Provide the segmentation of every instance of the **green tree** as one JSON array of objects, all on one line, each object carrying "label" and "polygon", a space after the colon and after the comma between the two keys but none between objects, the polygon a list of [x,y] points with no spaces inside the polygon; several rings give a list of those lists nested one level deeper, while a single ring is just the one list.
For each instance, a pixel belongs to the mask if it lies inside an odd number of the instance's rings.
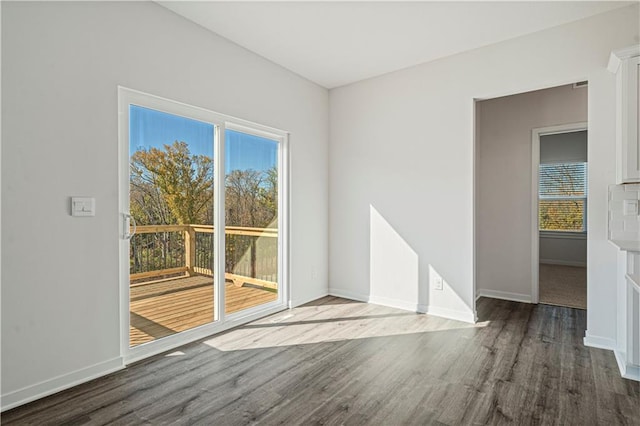
[{"label": "green tree", "polygon": [[131,211],[138,224],[193,224],[212,223],[213,173],[213,163],[210,157],[190,153],[187,143],[178,141],[170,145],[164,145],[164,150],[156,148],[137,151],[131,158]]},{"label": "green tree", "polygon": [[[191,154],[185,142],[177,141],[163,147],[137,151],[131,157],[130,187],[131,213],[139,225],[166,224],[213,224],[213,163],[211,157]],[[228,173],[225,179],[225,210],[227,226],[236,226],[262,228],[277,226],[278,176],[277,167],[263,171],[248,170],[234,170]],[[151,269],[172,268],[174,260],[179,258],[182,245],[182,236],[169,232],[139,234],[136,244],[132,244],[132,270],[139,271],[145,258]],[[256,258],[256,236],[228,235],[226,242],[226,271],[234,271],[238,262],[249,252],[252,259]],[[257,265],[252,262],[250,271],[244,272],[256,276]],[[204,250],[205,255],[210,257],[210,251]],[[278,247],[274,245],[273,258]]]},{"label": "green tree", "polygon": [[[275,166],[264,172],[264,185],[261,189],[261,198],[264,208],[269,212],[268,215],[271,219],[272,224],[277,218],[278,194],[278,172]],[[265,226],[272,226],[274,225],[268,224]]]},{"label": "green tree", "polygon": [[225,201],[226,213],[226,221],[228,226],[238,226],[263,228],[271,225],[277,216],[277,169],[274,167],[266,171],[262,172],[251,169],[243,170],[234,170],[226,175],[226,197]]},{"label": "green tree", "polygon": [[[277,185],[278,181],[277,168],[274,167],[265,171],[257,171],[252,169],[240,170],[234,170],[227,174],[225,181],[225,210],[227,226],[235,226],[261,228],[277,226]],[[243,274],[256,277],[260,268],[256,263],[258,239],[253,236],[229,235],[226,241],[226,268],[228,272]],[[267,239],[261,242],[262,250],[269,250],[269,257],[276,258],[277,252],[276,239]],[[271,243],[275,244],[270,247]]]}]

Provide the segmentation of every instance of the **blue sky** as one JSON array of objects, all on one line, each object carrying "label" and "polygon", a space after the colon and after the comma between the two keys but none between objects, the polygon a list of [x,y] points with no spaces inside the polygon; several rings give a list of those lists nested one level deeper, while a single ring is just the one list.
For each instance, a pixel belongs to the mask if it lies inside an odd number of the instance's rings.
[{"label": "blue sky", "polygon": [[[213,144],[214,126],[208,123],[203,122],[133,105],[130,105],[130,155],[139,150],[155,147],[162,149],[165,144],[171,144],[177,140],[187,142],[191,153],[205,155],[213,158]],[[240,169],[266,170],[277,164],[277,142],[272,140],[229,130],[225,134],[225,168],[227,173],[232,170]]]}]

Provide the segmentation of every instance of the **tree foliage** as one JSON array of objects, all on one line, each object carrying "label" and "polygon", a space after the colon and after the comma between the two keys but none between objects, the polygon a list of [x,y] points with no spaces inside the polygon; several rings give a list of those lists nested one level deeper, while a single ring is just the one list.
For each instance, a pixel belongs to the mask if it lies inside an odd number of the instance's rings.
[{"label": "tree foliage", "polygon": [[[176,224],[213,225],[213,161],[209,156],[190,154],[187,143],[178,141],[161,149],[155,148],[137,151],[130,158],[130,210],[138,225],[167,225]],[[225,203],[226,225],[258,228],[277,227],[278,185],[277,167],[263,171],[251,170],[233,170],[225,177]],[[136,272],[172,267],[184,261],[182,250],[184,242],[182,235],[173,235],[169,232],[137,235],[132,246],[131,272]],[[226,242],[226,270],[234,272],[246,263],[247,253],[251,253],[251,258],[255,260],[256,236],[228,235]],[[198,261],[205,267],[212,264],[211,240],[207,243],[197,239]],[[274,246],[260,249],[269,251],[270,260],[277,257],[276,240],[268,239]],[[251,267],[245,274],[257,275],[255,261],[251,261]],[[277,264],[273,262],[261,268],[268,269]]]},{"label": "tree foliage", "polygon": [[580,200],[540,200],[539,207],[540,229],[545,230],[572,231],[582,231],[584,219],[584,201]]},{"label": "tree foliage", "polygon": [[277,171],[274,167],[264,172],[253,170],[234,170],[226,176],[225,186],[226,190],[226,197],[225,201],[227,226],[255,227],[259,228],[272,227],[277,215]]},{"label": "tree foliage", "polygon": [[164,150],[156,148],[137,151],[131,158],[131,211],[138,224],[195,224],[212,223],[213,175],[213,166],[212,159],[204,155],[191,154],[186,143],[177,141],[170,145],[164,145]]},{"label": "tree foliage", "polygon": [[544,230],[573,231],[582,231],[584,226],[584,220],[586,193],[586,163],[559,163],[557,164],[542,164],[540,170],[539,229]]},{"label": "tree foliage", "polygon": [[[158,224],[213,224],[213,160],[208,156],[191,154],[186,142],[177,141],[170,145],[164,145],[164,149],[153,148],[135,152],[131,158],[130,190],[131,196],[131,213],[139,225]],[[264,171],[250,169],[242,170],[234,170],[227,174],[225,181],[225,199],[226,221],[228,226],[259,227],[277,227],[278,181],[277,167],[273,167]]]}]

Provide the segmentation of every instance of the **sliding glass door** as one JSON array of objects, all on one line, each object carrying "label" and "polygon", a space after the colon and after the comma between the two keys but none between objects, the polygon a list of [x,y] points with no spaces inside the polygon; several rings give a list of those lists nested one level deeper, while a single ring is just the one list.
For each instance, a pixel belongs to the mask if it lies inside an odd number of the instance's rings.
[{"label": "sliding glass door", "polygon": [[194,107],[126,89],[119,88],[120,129],[121,235],[122,343],[125,359],[138,359],[287,307],[286,280],[286,191],[286,133]]},{"label": "sliding glass door", "polygon": [[225,276],[229,283],[225,295],[225,313],[233,313],[278,300],[278,181],[279,170],[278,159],[278,142],[272,139],[240,131],[226,129],[225,136]]},{"label": "sliding glass door", "polygon": [[129,165],[130,169],[129,210],[131,217],[129,246],[130,254],[130,347],[142,344],[212,322],[215,318],[214,307],[213,220],[214,215],[213,178],[215,125],[135,105],[129,105]]}]

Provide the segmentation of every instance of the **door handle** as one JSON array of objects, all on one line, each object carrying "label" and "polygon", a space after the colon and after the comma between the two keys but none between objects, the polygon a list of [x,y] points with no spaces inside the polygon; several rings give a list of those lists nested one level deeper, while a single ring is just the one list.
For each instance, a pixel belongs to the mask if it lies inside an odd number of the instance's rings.
[{"label": "door handle", "polygon": [[[123,235],[124,239],[129,240],[136,234],[136,231],[137,227],[136,222],[134,218],[131,214],[125,213],[123,214],[124,218],[124,222],[123,220],[124,226]],[[133,227],[133,229],[131,232],[131,227]]]}]

